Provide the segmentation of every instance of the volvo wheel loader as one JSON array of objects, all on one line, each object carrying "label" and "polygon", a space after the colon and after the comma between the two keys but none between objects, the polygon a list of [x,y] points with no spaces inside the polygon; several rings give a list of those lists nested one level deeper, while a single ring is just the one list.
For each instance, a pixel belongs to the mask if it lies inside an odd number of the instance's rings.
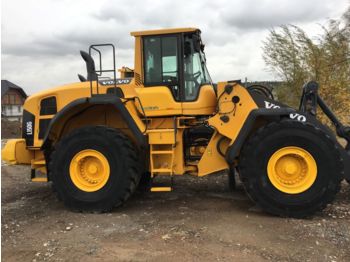
[{"label": "volvo wheel loader", "polygon": [[[12,164],[31,164],[31,181],[44,182],[51,181],[59,197],[68,208],[80,211],[105,212],[124,203],[134,192],[140,182],[150,181],[150,191],[171,191],[173,177],[190,174],[200,177],[228,170],[231,177],[238,174],[248,194],[265,212],[280,216],[306,217],[322,209],[333,200],[340,188],[341,180],[349,179],[350,147],[350,128],[342,125],[318,94],[318,83],[309,81],[301,90],[302,95],[299,109],[294,109],[274,99],[270,90],[260,86],[246,87],[238,80],[213,83],[208,72],[200,30],[195,28],[144,31],[131,33],[135,38],[135,60],[134,69],[123,67],[118,78],[115,66],[115,50],[112,44],[91,45],[88,52],[80,51],[87,68],[87,77],[79,75],[81,81],[36,93],[28,98],[24,103],[22,138],[8,141],[2,152],[2,158]],[[337,135],[348,141],[345,147],[339,144],[333,131],[325,126],[316,119],[316,111],[319,107],[334,123]],[[101,52],[110,47],[113,58],[113,68],[103,67]],[[155,186],[160,176],[169,181],[169,186]],[[99,67],[95,62],[93,57],[99,57]],[[108,72],[112,74],[109,78],[105,77]]]}]

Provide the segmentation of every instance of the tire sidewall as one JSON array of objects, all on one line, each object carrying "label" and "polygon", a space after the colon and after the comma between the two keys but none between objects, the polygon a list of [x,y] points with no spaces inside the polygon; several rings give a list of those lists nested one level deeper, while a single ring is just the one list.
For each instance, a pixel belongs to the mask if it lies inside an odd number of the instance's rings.
[{"label": "tire sidewall", "polygon": [[[123,172],[129,169],[127,160],[125,157],[126,151],[122,139],[117,140],[107,139],[98,132],[94,134],[90,132],[83,136],[77,132],[76,134],[64,139],[60,149],[56,153],[55,157],[53,160],[53,182],[59,194],[66,204],[66,205],[71,207],[80,206],[84,209],[94,209],[96,206],[101,207],[109,205],[110,202],[116,202],[118,197],[118,192],[123,192],[128,186],[128,180],[123,177]],[[110,171],[109,177],[105,185],[99,190],[91,192],[87,192],[79,189],[72,181],[69,170],[71,161],[77,153],[86,149],[93,149],[104,155],[109,163]]]},{"label": "tire sidewall", "polygon": [[[328,198],[328,191],[333,191],[337,186],[339,178],[338,175],[340,173],[334,145],[330,139],[321,139],[314,129],[304,124],[294,121],[281,122],[262,134],[259,142],[255,141],[256,145],[248,151],[246,157],[258,160],[254,163],[251,163],[245,167],[245,174],[246,184],[249,188],[247,190],[254,200],[272,210],[273,213],[281,213],[281,208],[288,212],[301,210],[304,209],[315,210],[319,208],[319,204],[323,202],[324,198]],[[298,194],[291,194],[285,193],[277,189],[271,182],[268,176],[267,170],[268,162],[272,155],[282,147],[294,146],[302,148],[310,153],[316,162],[317,166],[317,176],[315,181],[310,188],[305,191]]]}]

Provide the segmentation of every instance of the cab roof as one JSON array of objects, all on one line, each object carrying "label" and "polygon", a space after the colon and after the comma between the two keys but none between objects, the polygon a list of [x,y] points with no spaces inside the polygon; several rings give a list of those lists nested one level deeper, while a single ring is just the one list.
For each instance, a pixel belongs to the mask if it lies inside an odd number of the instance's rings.
[{"label": "cab roof", "polygon": [[163,29],[153,30],[130,32],[131,35],[136,37],[137,36],[156,35],[166,34],[183,33],[190,32],[201,31],[197,28],[176,28],[172,29]]}]

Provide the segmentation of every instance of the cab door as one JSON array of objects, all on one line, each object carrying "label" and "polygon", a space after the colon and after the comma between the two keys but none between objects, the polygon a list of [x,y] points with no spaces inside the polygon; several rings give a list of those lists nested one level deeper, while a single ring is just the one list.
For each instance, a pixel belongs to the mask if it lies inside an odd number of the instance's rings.
[{"label": "cab door", "polygon": [[206,67],[206,61],[201,42],[200,37],[194,34],[184,36],[184,43],[183,60],[184,74],[182,106],[183,115],[210,115],[215,113],[217,101],[216,94],[210,76]]},{"label": "cab door", "polygon": [[144,36],[142,40],[143,49],[143,65],[144,87],[136,89],[145,111],[146,116],[182,115],[181,99],[181,77],[180,54],[182,53],[180,49],[181,44],[180,35],[174,34],[175,35]]}]

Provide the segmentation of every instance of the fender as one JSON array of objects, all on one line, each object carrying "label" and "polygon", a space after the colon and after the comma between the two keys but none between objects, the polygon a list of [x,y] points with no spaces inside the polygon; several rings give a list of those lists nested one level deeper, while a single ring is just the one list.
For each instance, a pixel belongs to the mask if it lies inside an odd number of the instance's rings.
[{"label": "fender", "polygon": [[[87,106],[94,105],[112,105],[121,115],[123,119],[126,123],[132,132],[135,137],[138,144],[142,148],[146,148],[146,139],[145,137],[138,127],[128,111],[119,97],[108,95],[97,95],[99,96],[87,97],[78,99],[73,101],[62,108],[54,117],[51,121],[47,130],[46,131],[41,148],[41,150],[46,149],[49,145],[49,135],[57,123],[68,113],[74,111],[74,108],[77,108],[82,105],[86,104]],[[78,113],[85,109],[84,108],[75,112]]]},{"label": "fender", "polygon": [[257,118],[260,117],[276,117],[280,118],[282,117],[286,117],[291,114],[296,112],[294,109],[286,107],[288,108],[277,108],[273,109],[261,108],[256,109],[251,111],[246,120],[235,141],[231,146],[227,149],[225,157],[227,162],[232,165],[239,152],[248,136],[252,130]]},{"label": "fender", "polygon": [[331,129],[324,125],[314,116],[305,112],[300,111],[290,107],[278,101],[262,96],[259,94],[250,91],[250,93],[256,104],[258,105],[259,109],[268,109],[274,111],[278,109],[287,109],[293,110],[288,113],[287,117],[288,117],[292,120],[303,122],[309,122],[326,132],[334,141],[338,141],[337,140],[334,133]]}]

